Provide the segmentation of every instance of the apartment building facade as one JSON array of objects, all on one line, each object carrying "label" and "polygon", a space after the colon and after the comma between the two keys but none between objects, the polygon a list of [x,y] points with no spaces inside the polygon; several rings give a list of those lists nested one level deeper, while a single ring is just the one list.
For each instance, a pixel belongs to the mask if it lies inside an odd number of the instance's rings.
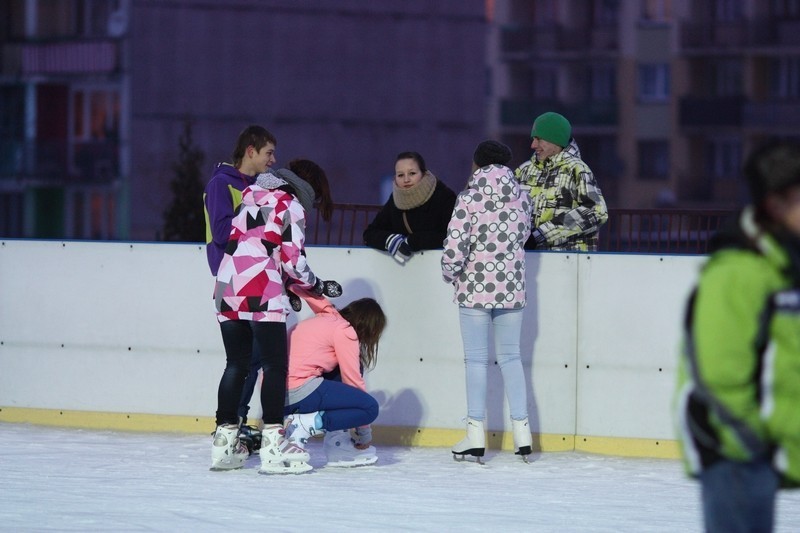
[{"label": "apartment building facade", "polygon": [[530,125],[539,113],[550,110],[560,111],[573,123],[574,135],[588,164],[593,168],[612,208],[682,207],[731,208],[747,200],[740,173],[742,158],[753,147],[771,138],[800,138],[800,1],[790,0],[494,0],[489,52],[493,86],[488,131],[520,151],[529,146]]}]

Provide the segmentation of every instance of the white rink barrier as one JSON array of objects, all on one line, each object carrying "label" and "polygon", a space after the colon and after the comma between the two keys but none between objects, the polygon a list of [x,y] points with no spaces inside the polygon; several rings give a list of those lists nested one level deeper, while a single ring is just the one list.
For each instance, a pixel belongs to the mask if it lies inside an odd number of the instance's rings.
[{"label": "white rink barrier", "polygon": [[[204,245],[194,244],[0,240],[0,421],[139,430],[212,431],[218,383],[226,360],[211,300],[213,279],[207,269]],[[699,256],[596,254],[533,252],[527,254],[528,303],[523,325],[523,362],[529,386],[529,414],[537,448],[544,451],[576,449],[601,453],[663,457],[677,456],[671,409],[684,303],[705,257]],[[362,247],[310,247],[307,252],[312,269],[322,278],[340,281],[345,294],[334,302],[340,307],[357,298],[372,297],[381,303],[390,321],[379,347],[377,368],[367,375],[368,388],[382,406],[374,434],[378,443],[449,446],[462,436],[466,406],[462,344],[452,287],[441,280],[438,251],[419,252],[403,267],[384,253]],[[487,421],[490,447],[510,449],[510,423],[498,366],[490,364]],[[255,401],[251,419],[261,413]],[[310,313],[305,305],[301,319]]]}]

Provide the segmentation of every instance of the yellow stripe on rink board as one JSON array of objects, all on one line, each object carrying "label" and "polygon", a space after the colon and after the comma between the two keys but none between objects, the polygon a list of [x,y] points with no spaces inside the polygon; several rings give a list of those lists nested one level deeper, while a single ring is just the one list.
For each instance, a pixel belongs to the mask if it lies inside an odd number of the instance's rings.
[{"label": "yellow stripe on rink board", "polygon": [[204,433],[210,434],[215,429],[215,420],[211,417],[200,417],[129,413],[118,413],[87,411],[46,409],[0,407],[0,422],[27,423],[36,425],[53,426],[77,428],[151,432]]},{"label": "yellow stripe on rink board", "polygon": [[[130,413],[118,413],[68,410],[0,407],[0,422],[17,423],[27,423],[37,425],[91,429],[148,432],[168,432],[209,435],[215,429],[214,417],[202,417]],[[667,440],[564,435],[554,434],[533,434],[533,452],[550,452],[577,451],[618,456],[675,459],[680,456],[677,441]],[[373,434],[375,444],[391,446],[413,446],[450,448],[464,437],[464,429],[420,428],[376,425]],[[510,451],[514,448],[511,432],[487,431],[487,449]]]},{"label": "yellow stripe on rink board", "polygon": [[586,436],[575,436],[575,450],[584,452],[629,457],[676,459],[680,458],[680,451],[678,441],[674,440],[606,437]]}]

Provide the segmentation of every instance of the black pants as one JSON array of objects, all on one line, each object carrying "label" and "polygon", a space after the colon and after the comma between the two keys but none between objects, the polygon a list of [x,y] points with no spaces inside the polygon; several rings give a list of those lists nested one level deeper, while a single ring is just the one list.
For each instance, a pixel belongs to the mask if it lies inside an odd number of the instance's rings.
[{"label": "black pants", "polygon": [[239,320],[233,320],[220,323],[221,332],[226,353],[226,367],[221,379],[218,391],[218,406],[216,417],[216,424],[238,424],[239,419],[237,413],[245,380],[248,374],[254,347],[261,352],[260,356],[263,372],[263,382],[260,394],[263,415],[262,419],[265,424],[282,424],[285,399],[288,361],[286,324],[282,322],[255,322]]}]

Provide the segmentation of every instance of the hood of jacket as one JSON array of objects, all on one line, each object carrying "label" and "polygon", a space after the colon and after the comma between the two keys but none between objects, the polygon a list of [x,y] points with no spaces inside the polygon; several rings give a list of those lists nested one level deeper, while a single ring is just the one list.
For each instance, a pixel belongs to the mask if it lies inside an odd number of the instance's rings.
[{"label": "hood of jacket", "polygon": [[236,188],[240,190],[255,183],[256,177],[243,174],[236,168],[231,163],[218,163],[212,175],[212,179],[222,179],[229,183],[238,185]]},{"label": "hood of jacket", "polygon": [[515,179],[513,171],[507,167],[502,165],[493,164],[476,169],[468,180],[467,189],[476,191],[487,197],[495,202],[508,203],[516,200],[520,197],[522,190],[520,183]]},{"label": "hood of jacket", "polygon": [[283,190],[271,188],[265,188],[257,184],[250,186],[243,191],[242,204],[243,207],[262,207],[276,202],[276,199],[284,195],[293,198],[291,194]]}]

